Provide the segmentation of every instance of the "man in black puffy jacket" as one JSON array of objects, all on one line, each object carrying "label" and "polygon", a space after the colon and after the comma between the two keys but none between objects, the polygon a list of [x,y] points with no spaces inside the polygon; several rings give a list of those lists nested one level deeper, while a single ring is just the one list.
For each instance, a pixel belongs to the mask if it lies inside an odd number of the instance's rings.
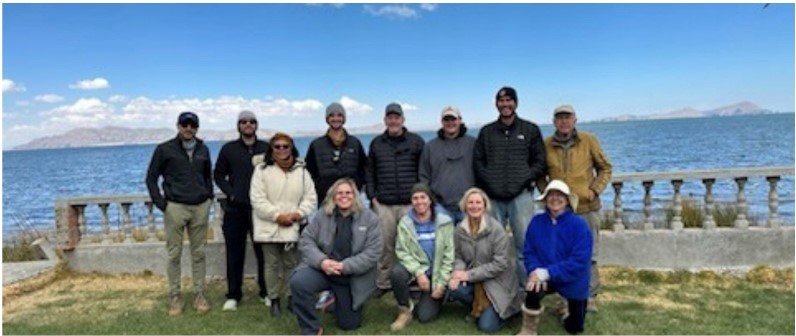
[{"label": "man in black puffy jacket", "polygon": [[[152,201],[164,214],[164,221],[168,259],[167,274],[169,285],[169,316],[181,315],[183,303],[180,288],[183,233],[187,227],[191,252],[193,289],[194,295],[193,308],[201,314],[211,310],[205,295],[205,277],[206,273],[205,256],[206,235],[208,223],[209,210],[213,194],[211,158],[207,146],[195,136],[199,126],[199,118],[194,112],[184,112],[179,115],[177,125],[178,135],[173,139],[160,144],[156,148],[150,163],[146,179],[146,184]],[[158,180],[162,175],[163,180],[161,192]]]},{"label": "man in black puffy jacket", "polygon": [[371,206],[380,218],[383,235],[383,252],[378,266],[379,270],[378,275],[376,296],[382,295],[391,288],[389,277],[392,268],[396,259],[395,252],[395,245],[398,221],[406,214],[407,209],[411,203],[411,187],[419,181],[419,161],[425,143],[421,137],[414,133],[408,131],[404,126],[404,115],[401,105],[392,103],[386,106],[384,121],[387,129],[384,133],[374,138],[370,145],[368,162],[366,174],[366,186],[367,194],[371,201]]},{"label": "man in black puffy jacket", "polygon": [[517,273],[520,280],[526,278],[522,258],[522,251],[526,230],[533,212],[533,190],[536,180],[546,174],[546,154],[541,131],[537,125],[518,117],[516,111],[518,103],[516,90],[510,87],[502,87],[496,95],[496,106],[499,112],[498,120],[484,126],[480,131],[476,141],[473,159],[477,185],[485,191],[492,201],[492,215],[504,224],[508,222],[511,228],[518,257]]}]

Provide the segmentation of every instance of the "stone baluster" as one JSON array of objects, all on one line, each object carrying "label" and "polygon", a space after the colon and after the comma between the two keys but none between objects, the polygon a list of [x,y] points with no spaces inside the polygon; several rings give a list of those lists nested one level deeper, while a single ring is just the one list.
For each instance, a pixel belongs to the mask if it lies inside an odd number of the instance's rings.
[{"label": "stone baluster", "polygon": [[734,179],[738,186],[737,203],[737,217],[734,223],[735,228],[743,229],[748,228],[749,224],[747,218],[747,208],[746,199],[744,191],[745,185],[748,179],[747,177],[739,177]]},{"label": "stone baluster", "polygon": [[79,205],[72,205],[76,211],[77,216],[78,232],[77,243],[82,242],[84,238],[88,237],[86,224],[85,219],[85,212],[86,204],[81,204]]},{"label": "stone baluster", "polygon": [[217,200],[212,200],[213,209],[214,213],[214,217],[212,222],[213,234],[213,241],[219,242],[223,240],[223,233],[221,228],[223,223],[224,211],[222,206],[221,208],[221,203]]},{"label": "stone baluster", "polygon": [[781,224],[778,217],[778,205],[779,207],[777,188],[777,184],[780,179],[780,176],[770,176],[765,178],[769,183],[770,188],[768,198],[769,213],[769,217],[767,223],[768,227],[773,228],[779,228]]},{"label": "stone baluster", "polygon": [[674,214],[670,224],[672,230],[683,230],[684,226],[681,215],[682,211],[682,202],[680,193],[680,189],[683,183],[683,180],[672,180],[671,182],[673,186],[674,192],[672,206]]},{"label": "stone baluster", "polygon": [[121,203],[122,215],[122,231],[124,234],[124,243],[133,243],[132,232],[132,222],[130,214],[130,207],[133,203]]},{"label": "stone baluster", "polygon": [[148,232],[147,237],[148,235],[147,242],[156,242],[158,241],[157,237],[157,233],[155,223],[154,209],[154,204],[148,201],[144,203],[147,209],[147,217]]},{"label": "stone baluster", "polygon": [[112,243],[112,239],[110,233],[109,217],[108,213],[109,203],[99,203],[98,205],[101,211],[101,215],[102,237],[101,244],[106,245]]},{"label": "stone baluster", "polygon": [[712,189],[715,182],[715,179],[708,178],[710,179],[703,179],[702,181],[706,189],[705,198],[704,217],[704,221],[703,228],[707,230],[716,229],[716,224],[714,218],[713,213],[715,206],[713,193]]},{"label": "stone baluster", "polygon": [[643,199],[644,205],[644,221],[642,227],[643,230],[650,230],[654,229],[654,225],[652,221],[652,204],[651,189],[655,181],[643,181],[642,184],[644,188],[645,192],[644,201]]},{"label": "stone baluster", "polygon": [[615,193],[614,204],[614,214],[615,218],[614,219],[613,230],[616,232],[620,232],[624,231],[623,218],[622,220],[623,212],[621,198],[621,191],[623,184],[622,182],[613,182],[612,185],[614,189]]}]

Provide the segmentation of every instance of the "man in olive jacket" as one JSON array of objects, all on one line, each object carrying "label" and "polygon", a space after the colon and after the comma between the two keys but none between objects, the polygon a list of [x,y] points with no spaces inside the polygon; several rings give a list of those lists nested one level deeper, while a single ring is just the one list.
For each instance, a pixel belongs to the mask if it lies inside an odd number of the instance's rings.
[{"label": "man in olive jacket", "polygon": [[[578,199],[578,203],[575,212],[586,220],[591,231],[593,242],[593,249],[591,266],[589,310],[596,311],[595,296],[598,292],[600,283],[597,268],[601,202],[599,196],[605,189],[611,180],[612,172],[612,166],[602,149],[598,140],[593,134],[576,130],[575,125],[577,121],[575,110],[571,105],[561,105],[554,110],[553,122],[556,130],[553,135],[545,139],[545,143],[549,175],[548,180],[563,180],[571,189]],[[543,189],[546,185],[547,181],[540,179],[539,184]]]}]

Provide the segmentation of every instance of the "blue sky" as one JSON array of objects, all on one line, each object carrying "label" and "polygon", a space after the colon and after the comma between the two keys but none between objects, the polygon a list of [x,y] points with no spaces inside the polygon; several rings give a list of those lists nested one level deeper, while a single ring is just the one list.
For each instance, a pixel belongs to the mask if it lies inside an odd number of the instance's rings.
[{"label": "blue sky", "polygon": [[582,122],[626,113],[641,114],[664,112],[689,107],[704,110],[747,100],[774,111],[794,111],[794,4],[773,4],[764,10],[762,4],[667,4],[659,5],[605,4],[417,5],[303,5],[246,4],[236,5],[62,5],[4,4],[3,9],[3,148],[9,148],[37,137],[62,133],[77,127],[125,126],[134,127],[172,127],[180,110],[197,110],[205,128],[232,129],[239,109],[252,108],[261,119],[261,127],[280,130],[324,129],[323,108],[333,101],[342,101],[349,112],[348,126],[379,124],[385,105],[396,100],[405,106],[408,127],[431,127],[438,124],[439,111],[449,103],[460,107],[466,122],[481,123],[495,119],[494,94],[503,84],[518,88],[520,116],[546,124],[555,105],[573,103]]}]

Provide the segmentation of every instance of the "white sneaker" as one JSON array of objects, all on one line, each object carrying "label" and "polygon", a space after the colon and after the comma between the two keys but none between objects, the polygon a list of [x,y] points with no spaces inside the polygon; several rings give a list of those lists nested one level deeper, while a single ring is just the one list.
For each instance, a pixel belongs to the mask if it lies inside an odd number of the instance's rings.
[{"label": "white sneaker", "polygon": [[259,300],[265,304],[265,306],[270,307],[271,305],[271,299],[267,297],[260,297]]},{"label": "white sneaker", "polygon": [[237,309],[237,301],[234,299],[227,299],[224,304],[222,308],[222,311],[236,311]]}]

